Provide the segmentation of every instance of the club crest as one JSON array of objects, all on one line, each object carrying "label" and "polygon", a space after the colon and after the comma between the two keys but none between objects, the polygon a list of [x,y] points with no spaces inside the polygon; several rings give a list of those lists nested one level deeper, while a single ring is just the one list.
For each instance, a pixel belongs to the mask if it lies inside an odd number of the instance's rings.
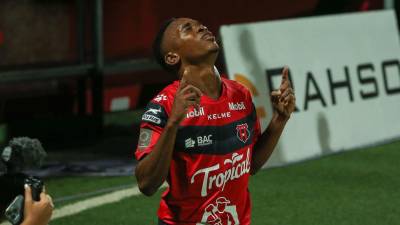
[{"label": "club crest", "polygon": [[237,135],[238,139],[244,143],[246,143],[250,136],[250,132],[248,128],[248,124],[246,123],[242,124],[236,126]]}]

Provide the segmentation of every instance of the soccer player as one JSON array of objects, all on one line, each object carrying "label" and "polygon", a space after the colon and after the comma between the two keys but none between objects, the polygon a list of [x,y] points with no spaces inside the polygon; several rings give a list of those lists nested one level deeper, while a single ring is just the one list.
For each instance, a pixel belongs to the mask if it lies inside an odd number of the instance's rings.
[{"label": "soccer player", "polygon": [[220,77],[214,65],[219,49],[218,45],[212,33],[198,21],[186,17],[168,20],[161,28],[153,44],[154,54],[161,65],[168,71],[176,74],[179,79],[168,86],[150,101],[142,118],[139,140],[135,155],[139,161],[135,173],[139,188],[145,195],[153,195],[165,180],[170,185],[162,196],[158,212],[159,224],[250,224],[251,212],[250,194],[248,190],[249,176],[256,173],[269,158],[295,106],[295,98],[288,76],[288,70],[284,69],[279,90],[273,91],[271,95],[274,111],[272,119],[266,130],[261,135],[260,126],[250,92],[245,87],[234,81]]}]

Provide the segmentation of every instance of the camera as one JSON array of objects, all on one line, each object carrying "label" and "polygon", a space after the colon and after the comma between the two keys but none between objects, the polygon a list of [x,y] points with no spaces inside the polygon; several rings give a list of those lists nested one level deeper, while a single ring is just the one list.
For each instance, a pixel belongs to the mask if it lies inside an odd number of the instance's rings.
[{"label": "camera", "polygon": [[2,211],[5,209],[4,214],[5,218],[15,225],[21,224],[23,220],[24,211],[24,185],[26,184],[31,187],[32,194],[32,198],[35,202],[40,200],[40,193],[42,192],[44,183],[38,178],[23,173],[24,170],[33,168],[40,167],[46,155],[46,153],[42,147],[41,143],[36,139],[32,139],[25,137],[11,139],[9,145],[2,150],[0,156],[0,207]]}]

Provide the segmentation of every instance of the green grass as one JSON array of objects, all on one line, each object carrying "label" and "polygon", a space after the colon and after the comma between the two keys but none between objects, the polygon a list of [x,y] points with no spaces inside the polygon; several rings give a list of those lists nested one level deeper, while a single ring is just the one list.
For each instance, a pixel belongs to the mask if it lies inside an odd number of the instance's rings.
[{"label": "green grass", "polygon": [[[268,169],[260,172],[251,178],[250,186],[253,202],[252,224],[259,225],[276,225],[281,224],[310,225],[314,224],[321,225],[339,224],[344,225],[385,225],[400,224],[400,142],[394,142],[383,146],[348,152],[325,157],[321,159],[294,164],[286,167]],[[92,224],[101,225],[156,224],[156,212],[162,190],[154,196],[149,198],[141,195],[125,199],[117,203],[102,206],[88,210],[76,215],[59,219],[51,222],[52,225]],[[50,193],[58,196],[93,190],[102,187],[130,182],[132,178],[123,178],[70,178],[49,182]]]},{"label": "green grass", "polygon": [[84,212],[73,216],[61,218],[50,223],[53,225],[75,225],[80,224],[113,225],[138,225],[157,224],[157,220],[156,216],[159,200],[161,196],[162,191],[158,191],[154,196],[150,197],[138,196],[132,197],[125,199],[120,202],[113,204],[104,205],[93,209],[88,210]]},{"label": "green grass", "polygon": [[[63,197],[76,195],[87,194],[95,192],[99,190],[119,186],[132,184],[130,185],[135,186],[136,182],[133,176],[131,177],[76,177],[60,178],[56,178],[45,180],[46,191],[51,194],[52,198],[56,200]],[[85,199],[86,197],[81,199],[63,201],[55,205],[60,206],[70,203]]]},{"label": "green grass", "polygon": [[348,152],[283,168],[279,168],[263,171],[255,176],[251,181],[250,189],[254,198],[253,217],[254,224],[263,224],[262,220],[268,222],[264,224],[325,224],[386,224],[400,224],[400,211],[398,207],[400,203],[400,142],[359,151]]}]

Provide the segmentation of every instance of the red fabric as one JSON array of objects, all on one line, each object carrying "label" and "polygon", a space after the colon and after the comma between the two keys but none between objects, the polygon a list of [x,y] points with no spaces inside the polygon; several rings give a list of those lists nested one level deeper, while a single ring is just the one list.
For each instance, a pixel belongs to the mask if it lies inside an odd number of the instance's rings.
[{"label": "red fabric", "polygon": [[[248,183],[252,152],[255,141],[260,135],[260,126],[249,91],[237,82],[222,78],[223,84],[222,94],[218,100],[214,100],[203,95],[200,101],[200,111],[190,110],[180,125],[178,133],[168,178],[169,187],[163,194],[158,212],[159,218],[169,224],[194,224],[202,222],[209,224],[224,224],[240,222],[240,224],[250,224],[251,204]],[[172,107],[175,93],[180,83],[176,81],[158,94],[151,102],[151,106],[147,111],[160,110],[155,115],[162,120],[151,119],[146,121],[146,115],[151,116],[151,112],[145,112],[141,128],[146,128],[154,131],[151,138],[151,142],[147,148],[136,148],[135,157],[140,160],[152,151],[163,129],[162,124],[163,119],[168,117]],[[203,151],[200,142],[207,145],[221,143],[243,143],[242,145],[234,144],[228,153],[221,153],[219,148],[212,148],[213,153]],[[180,135],[193,138],[193,146],[188,145],[187,138],[179,139]],[[203,141],[208,135],[210,143]],[[190,134],[191,129],[195,129],[197,133]],[[223,145],[219,145],[222,149]]]}]

